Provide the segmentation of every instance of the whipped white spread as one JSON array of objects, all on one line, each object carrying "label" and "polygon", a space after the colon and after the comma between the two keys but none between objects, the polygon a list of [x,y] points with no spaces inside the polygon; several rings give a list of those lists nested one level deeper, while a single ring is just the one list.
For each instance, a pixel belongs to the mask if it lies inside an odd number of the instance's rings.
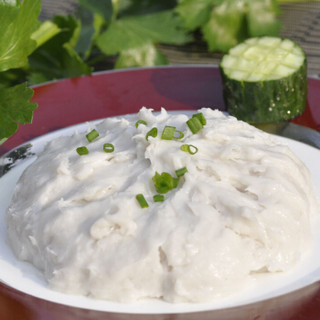
[{"label": "whipped white spread", "polygon": [[[44,150],[24,172],[19,181],[6,216],[9,243],[18,258],[32,263],[43,272],[51,288],[59,291],[126,303],[148,298],[162,299],[169,302],[206,302],[232,294],[244,288],[248,280],[258,273],[284,272],[293,267],[310,246],[310,218],[318,209],[309,172],[302,162],[284,145],[276,141],[272,136],[216,110],[205,108],[198,111],[203,113],[207,124],[194,135],[185,122],[191,117],[181,114],[169,114],[164,109],[159,113],[153,113],[151,109],[142,108],[138,114],[106,119],[95,127],[100,136],[89,143],[84,133],[76,133],[72,136],[62,136],[48,143]],[[165,172],[176,178],[176,170],[186,168],[187,172],[180,178],[176,187],[164,194],[164,202],[154,202],[153,197],[157,193],[152,177]],[[184,134],[184,138],[168,140],[160,139],[164,126],[173,126]],[[142,193],[149,206],[143,209],[135,197]],[[88,155],[79,155],[75,150],[80,146],[86,146],[89,151]],[[110,153],[103,152],[104,143],[113,143],[114,151]],[[159,131],[156,137],[145,137],[153,127]],[[190,153],[180,149],[185,144],[193,146]],[[144,120],[147,124],[135,125],[138,120]],[[88,133],[94,128],[89,125]]]}]

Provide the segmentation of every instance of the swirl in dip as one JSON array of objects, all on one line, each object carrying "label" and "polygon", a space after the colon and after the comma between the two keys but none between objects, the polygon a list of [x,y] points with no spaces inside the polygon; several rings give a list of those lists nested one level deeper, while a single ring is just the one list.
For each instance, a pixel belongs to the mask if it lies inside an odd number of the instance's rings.
[{"label": "swirl in dip", "polygon": [[[309,248],[311,235],[309,218],[318,211],[309,171],[286,145],[281,144],[272,136],[216,110],[205,108],[197,111],[203,115],[207,123],[196,133],[192,133],[187,124],[189,116],[174,113],[168,114],[164,109],[157,114],[143,107],[138,114],[106,119],[95,127],[100,136],[89,142],[85,133],[76,133],[72,136],[62,136],[48,143],[44,150],[21,176],[6,216],[9,243],[18,258],[30,262],[42,271],[51,288],[67,293],[77,294],[126,303],[148,298],[162,299],[169,302],[207,302],[232,294],[246,286],[247,281],[258,273],[284,272],[292,268]],[[165,200],[155,202],[152,197],[157,194],[155,178],[156,174],[166,173],[176,184],[161,194]],[[176,127],[172,140],[160,139],[165,126]],[[135,196],[142,194],[149,207],[142,207]],[[114,152],[105,152],[102,146],[110,142],[114,147]],[[80,146],[86,146],[89,154],[79,155],[76,150]],[[158,128],[156,137],[148,134],[152,128]],[[185,170],[178,179],[176,170]],[[136,127],[137,120],[145,121]]]}]

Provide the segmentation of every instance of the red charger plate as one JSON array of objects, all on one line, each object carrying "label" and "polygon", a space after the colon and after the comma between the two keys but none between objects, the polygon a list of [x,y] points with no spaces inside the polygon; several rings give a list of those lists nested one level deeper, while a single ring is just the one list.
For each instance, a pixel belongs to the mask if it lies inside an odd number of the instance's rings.
[{"label": "red charger plate", "polygon": [[[202,107],[210,107],[225,110],[222,94],[222,87],[219,69],[214,66],[178,66],[176,67],[166,67],[135,69],[118,71],[109,71],[82,77],[52,82],[34,87],[34,96],[32,100],[38,103],[38,107],[34,113],[33,123],[20,126],[18,132],[0,147],[0,155],[23,143],[48,132],[74,124],[106,117],[137,112],[143,105],[158,110],[163,107],[169,110],[183,110],[196,109]],[[292,122],[320,131],[320,79],[309,78],[309,90],[307,107],[304,113]]]},{"label": "red charger plate", "polygon": [[[106,117],[137,112],[143,106],[153,108],[158,111],[162,106],[169,110],[185,110],[209,107],[225,110],[222,94],[222,88],[219,70],[216,66],[172,66],[166,67],[136,69],[117,71],[109,71],[73,79],[69,79],[52,82],[34,87],[34,96],[32,100],[39,105],[34,114],[33,123],[21,126],[16,134],[3,144],[0,148],[0,156],[15,147],[45,133],[74,124]],[[27,295],[0,283],[0,319],[28,320],[47,319],[53,320],[92,319],[122,320],[121,319],[139,320],[182,319],[186,320],[217,319],[320,319],[320,283],[317,282],[307,287],[279,297],[239,307],[226,309],[193,313],[165,315],[149,315],[137,314],[133,315],[95,311],[71,307],[47,301]],[[315,78],[308,78],[309,90],[307,107],[304,114],[295,119],[294,123],[320,131],[320,80]]]}]

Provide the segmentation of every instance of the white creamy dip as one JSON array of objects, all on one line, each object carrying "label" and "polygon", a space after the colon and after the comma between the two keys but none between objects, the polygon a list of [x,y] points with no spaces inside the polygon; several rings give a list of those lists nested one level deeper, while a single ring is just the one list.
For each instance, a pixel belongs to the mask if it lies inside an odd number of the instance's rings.
[{"label": "white creamy dip", "polygon": [[[310,218],[318,209],[309,172],[302,162],[284,145],[278,143],[272,136],[216,110],[205,108],[200,110],[208,123],[194,135],[185,123],[189,118],[184,114],[153,113],[151,109],[142,108],[138,114],[107,119],[95,127],[100,136],[89,143],[84,133],[76,133],[70,137],[60,137],[50,142],[36,160],[25,170],[18,183],[6,216],[9,243],[18,258],[32,263],[43,272],[51,288],[59,291],[126,303],[148,298],[158,298],[170,302],[208,302],[245,288],[247,281],[257,273],[270,273],[288,271],[310,247]],[[153,176],[165,172],[176,178],[175,170],[187,168],[176,187],[164,194],[164,202],[154,202],[153,197],[156,193]],[[163,140],[161,136],[164,126],[173,126],[184,134],[183,139]],[[142,208],[136,198],[136,194],[143,194],[150,207]],[[114,144],[114,153],[105,153],[102,147],[106,143]],[[75,150],[80,146],[86,146],[90,154],[80,156]],[[183,144],[194,146],[195,155],[180,149]],[[152,128],[158,128],[158,137],[145,137]],[[144,120],[147,124],[135,125],[138,120]]]}]

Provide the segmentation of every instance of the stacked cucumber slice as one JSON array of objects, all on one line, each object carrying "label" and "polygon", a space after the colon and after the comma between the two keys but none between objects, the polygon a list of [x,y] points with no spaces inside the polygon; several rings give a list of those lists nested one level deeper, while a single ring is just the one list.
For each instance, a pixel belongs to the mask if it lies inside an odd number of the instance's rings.
[{"label": "stacked cucumber slice", "polygon": [[275,37],[261,37],[259,38],[251,38],[231,49],[228,54],[223,57],[220,64],[220,68],[223,82],[223,92],[224,98],[228,112],[233,115],[242,120],[253,123],[277,122],[292,119],[303,112],[306,106],[307,92],[307,66],[306,55],[300,46],[290,39],[283,39]]}]

